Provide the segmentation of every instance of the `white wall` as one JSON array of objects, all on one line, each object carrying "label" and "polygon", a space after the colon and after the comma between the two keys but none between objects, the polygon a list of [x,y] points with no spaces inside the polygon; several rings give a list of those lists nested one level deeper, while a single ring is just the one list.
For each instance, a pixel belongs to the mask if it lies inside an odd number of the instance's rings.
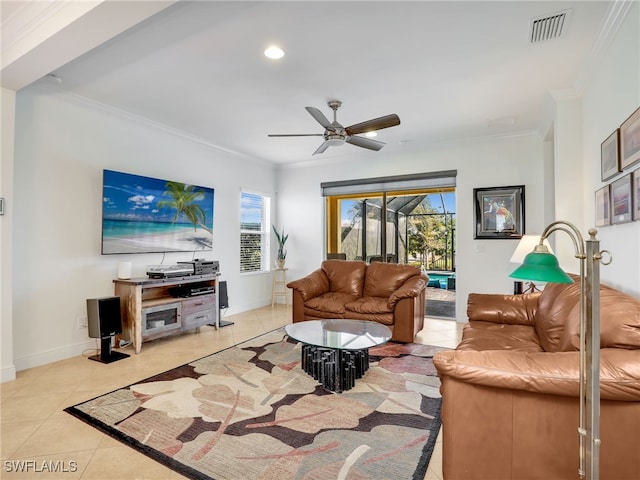
[{"label": "white wall", "polygon": [[[439,146],[424,146],[419,154],[390,153],[390,148],[343,166],[336,157],[281,169],[278,179],[279,200],[278,205],[279,221],[287,225],[291,234],[287,261],[292,279],[302,276],[317,268],[321,261],[325,238],[323,201],[320,192],[320,182],[454,169],[458,169],[457,202],[457,320],[466,321],[466,300],[469,292],[510,292],[513,284],[507,276],[514,267],[507,262],[517,242],[506,240],[473,240],[473,187],[526,184],[526,233],[540,233],[549,222],[557,218],[570,221],[578,226],[586,239],[588,229],[595,223],[594,194],[604,183],[600,181],[600,145],[640,104],[640,5],[635,1],[610,45],[603,46],[595,60],[594,74],[581,96],[571,89],[551,93],[551,130],[544,141],[535,135],[518,138],[490,138]],[[601,268],[602,282],[636,296],[640,296],[640,221],[600,228],[601,249],[610,250],[614,258],[613,264]],[[573,247],[568,237],[553,239],[564,268],[576,274],[580,266],[573,256]],[[640,174],[640,164],[631,168]]]},{"label": "white wall", "polygon": [[[15,367],[21,369],[75,355],[93,343],[76,325],[76,316],[85,312],[84,298],[111,294],[118,261],[133,260],[135,274],[142,275],[147,264],[160,262],[158,255],[100,256],[100,180],[103,167],[206,185],[216,188],[216,209],[213,257],[221,261],[223,279],[228,281],[231,310],[240,311],[269,303],[271,276],[240,277],[238,273],[238,194],[241,187],[272,194],[278,180],[277,223],[290,231],[288,263],[290,279],[308,273],[320,264],[324,241],[323,206],[319,185],[325,181],[452,169],[459,170],[457,198],[458,228],[458,319],[463,321],[467,294],[472,291],[510,292],[509,260],[515,241],[473,241],[473,187],[525,184],[527,233],[537,233],[549,222],[551,206],[576,194],[571,188],[554,188],[547,162],[567,160],[554,158],[548,142],[544,144],[536,137],[488,139],[422,148],[421,154],[391,153],[391,147],[344,168],[330,159],[298,167],[290,166],[277,171],[259,162],[233,156],[155,126],[31,86],[18,94],[15,163],[6,151],[12,123],[3,117],[10,111],[3,88],[2,161],[2,195],[9,198],[8,214],[14,220],[12,228],[6,215],[0,221],[2,264],[1,346],[2,378]],[[576,179],[583,202],[576,202],[566,216],[587,228],[594,223],[593,195],[600,186],[600,144],[640,103],[640,7],[635,1],[614,41],[603,49],[601,60],[578,108],[582,129],[570,135],[571,148],[582,158],[581,173]],[[601,247],[611,250],[615,261],[600,271],[604,282],[640,296],[640,222],[600,228]],[[175,253],[165,260],[171,262],[183,259]]]},{"label": "white wall", "polygon": [[[541,233],[544,225],[543,143],[537,134],[516,137],[488,138],[436,146],[425,146],[420,153],[393,153],[388,149],[366,155],[364,159],[342,163],[336,158],[321,159],[305,166],[289,166],[281,169],[278,178],[278,209],[279,221],[290,233],[287,263],[291,279],[298,278],[318,268],[321,262],[324,243],[324,205],[319,185],[326,181],[354,179],[457,169],[456,207],[457,235],[456,251],[457,277],[457,318],[461,321],[466,320],[466,299],[469,292],[495,292],[512,293],[513,281],[507,277],[514,268],[509,261],[518,240],[474,240],[473,188],[481,187],[525,185],[526,233]],[[346,144],[342,149],[355,148]]]},{"label": "white wall", "polygon": [[0,218],[0,361],[0,382],[11,380],[15,379],[15,366],[13,362],[13,357],[12,286],[12,225],[14,216],[13,209],[14,124],[13,120],[15,116],[15,92],[2,88],[0,93],[1,119],[0,125],[1,131],[0,186],[0,195],[5,201],[5,213]]},{"label": "white wall", "polygon": [[[166,129],[60,92],[47,85],[35,85],[18,92],[16,102],[16,125],[14,199],[13,273],[13,357],[18,370],[76,355],[95,344],[87,335],[87,330],[77,328],[77,315],[86,315],[85,299],[113,294],[113,279],[120,261],[133,261],[133,276],[145,276],[147,265],[161,263],[162,254],[100,255],[102,191],[102,169],[110,169],[211,187],[215,188],[214,252],[199,256],[219,260],[223,280],[228,281],[230,313],[251,309],[270,303],[271,276],[267,275],[239,276],[239,192],[243,188],[275,195],[275,169],[261,162],[234,156]],[[165,263],[192,259],[191,253],[166,255]]]},{"label": "white wall", "polygon": [[[633,166],[607,182],[601,182],[601,167],[600,144],[630,115],[640,106],[640,3],[634,2],[615,38],[602,54],[602,62],[584,93],[583,114],[584,212],[584,224],[588,227],[595,225],[594,203],[595,191],[634,170],[640,175],[640,163]],[[610,265],[601,267],[601,280],[605,283],[640,297],[640,220],[631,223],[601,227],[597,230],[601,248],[609,250],[614,258]]]}]

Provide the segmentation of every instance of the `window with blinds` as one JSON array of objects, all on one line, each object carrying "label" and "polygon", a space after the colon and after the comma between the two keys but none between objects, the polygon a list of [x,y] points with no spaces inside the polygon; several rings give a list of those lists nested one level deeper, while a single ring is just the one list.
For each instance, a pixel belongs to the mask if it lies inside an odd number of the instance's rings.
[{"label": "window with blinds", "polygon": [[270,198],[264,195],[242,191],[240,197],[240,273],[269,271],[270,233]]}]

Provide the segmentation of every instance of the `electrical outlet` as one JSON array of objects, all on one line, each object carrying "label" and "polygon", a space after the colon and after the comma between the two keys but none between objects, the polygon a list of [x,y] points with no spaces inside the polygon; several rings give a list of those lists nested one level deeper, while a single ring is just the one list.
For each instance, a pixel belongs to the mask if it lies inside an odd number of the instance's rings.
[{"label": "electrical outlet", "polygon": [[88,323],[87,316],[85,315],[77,315],[76,319],[77,321],[77,328],[80,329],[84,329],[88,328]]}]

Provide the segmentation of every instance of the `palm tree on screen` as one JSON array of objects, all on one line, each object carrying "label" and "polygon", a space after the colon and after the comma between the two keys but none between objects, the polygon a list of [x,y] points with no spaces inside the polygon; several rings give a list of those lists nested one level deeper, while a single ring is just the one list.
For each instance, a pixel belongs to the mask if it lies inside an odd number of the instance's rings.
[{"label": "palm tree on screen", "polygon": [[175,214],[172,220],[174,223],[182,213],[193,225],[195,230],[199,227],[212,234],[212,230],[205,225],[206,215],[204,211],[196,202],[205,199],[205,194],[196,187],[177,182],[166,182],[166,189],[163,193],[163,196],[170,196],[172,200],[160,200],[157,204],[158,208],[166,207],[175,209]]}]

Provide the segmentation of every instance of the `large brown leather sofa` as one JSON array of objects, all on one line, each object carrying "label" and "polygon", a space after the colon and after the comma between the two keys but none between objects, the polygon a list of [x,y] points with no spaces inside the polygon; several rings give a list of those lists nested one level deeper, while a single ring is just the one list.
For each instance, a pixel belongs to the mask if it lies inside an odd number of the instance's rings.
[{"label": "large brown leather sofa", "polygon": [[301,279],[288,283],[293,293],[293,322],[318,319],[333,318],[361,319],[379,322],[388,326],[392,331],[392,340],[403,342],[413,342],[415,334],[423,328],[425,305],[425,289],[429,278],[416,266],[375,262],[369,264],[359,261],[327,260],[321,264],[321,268]]},{"label": "large brown leather sofa", "polygon": [[[579,462],[579,284],[548,284],[542,293],[518,295],[471,294],[468,299],[468,321],[463,330],[463,337],[456,350],[440,352],[433,358],[441,380],[443,433],[443,472],[445,480],[465,480],[538,479],[551,480],[578,479]],[[640,479],[640,300],[613,289],[601,286],[601,355],[600,478],[604,480]]]}]

